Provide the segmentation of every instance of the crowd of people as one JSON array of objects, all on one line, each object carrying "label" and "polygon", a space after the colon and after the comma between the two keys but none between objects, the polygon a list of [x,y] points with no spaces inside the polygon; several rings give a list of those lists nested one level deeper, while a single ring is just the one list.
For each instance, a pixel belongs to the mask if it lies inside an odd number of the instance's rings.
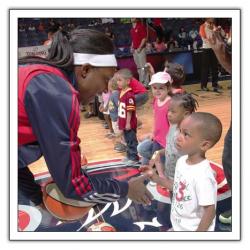
[{"label": "crowd of people", "polygon": [[[47,58],[32,57],[20,59],[19,78],[18,147],[18,190],[36,205],[46,210],[43,203],[41,187],[35,182],[34,177],[28,166],[43,155],[52,178],[65,197],[94,203],[105,203],[115,201],[127,195],[132,201],[145,205],[150,205],[153,198],[151,193],[146,188],[144,182],[148,178],[170,190],[172,203],[171,215],[172,231],[213,231],[215,227],[215,216],[217,197],[217,184],[212,170],[206,157],[206,152],[218,142],[222,133],[222,125],[219,119],[211,113],[196,112],[198,104],[194,97],[185,91],[182,86],[185,80],[185,72],[180,64],[166,62],[164,71],[154,73],[153,67],[149,64],[148,76],[142,69],[146,63],[146,45],[147,39],[144,24],[134,17],[131,29],[133,55],[139,74],[139,80],[135,79],[129,69],[118,69],[112,40],[112,31],[108,38],[104,33],[92,30],[76,29],[66,35],[60,29],[54,33],[51,39],[51,47]],[[89,176],[81,166],[81,158],[80,139],[77,134],[80,122],[80,103],[88,104],[98,93],[100,97],[99,111],[103,113],[110,130],[107,136],[115,139],[114,149],[118,148],[126,152],[126,157],[121,161],[125,164],[139,166],[142,176],[126,181],[120,181],[113,179],[101,179],[95,176]],[[205,28],[202,38],[210,48],[205,48],[213,52],[225,69],[231,73],[231,61],[227,50],[222,50],[222,46],[226,46],[219,27]],[[137,140],[137,130],[140,124],[137,112],[137,108],[145,104],[149,99],[145,78],[152,91],[154,116],[152,130],[149,134],[145,135],[143,141]],[[157,30],[158,44],[164,29],[156,19],[151,26]],[[181,46],[185,46],[186,32],[182,27],[179,38]],[[205,25],[213,25],[215,20],[207,19]],[[214,79],[213,86],[218,91],[217,79]],[[195,42],[196,31],[192,29],[192,38]],[[231,145],[225,145],[228,154]],[[207,87],[204,79],[202,89]],[[226,176],[230,184],[230,173]],[[231,166],[224,167],[230,172]],[[205,79],[205,69],[201,76]]]}]

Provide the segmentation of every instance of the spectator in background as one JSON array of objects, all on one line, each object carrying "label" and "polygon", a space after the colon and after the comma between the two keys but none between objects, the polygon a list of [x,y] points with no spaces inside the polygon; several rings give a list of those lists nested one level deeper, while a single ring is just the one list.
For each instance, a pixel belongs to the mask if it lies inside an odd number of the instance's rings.
[{"label": "spectator in background", "polygon": [[146,73],[143,69],[146,63],[146,49],[147,35],[147,31],[145,26],[139,19],[135,18],[131,18],[132,26],[130,33],[132,42],[131,47],[131,52],[133,55],[134,61],[137,67],[137,69],[139,76],[139,80],[145,85],[149,84],[148,83],[148,77]]},{"label": "spectator in background", "polygon": [[19,27],[19,32],[26,32],[25,25],[24,24],[20,24]]},{"label": "spectator in background", "polygon": [[199,33],[197,29],[196,30],[194,26],[192,26],[191,30],[189,32],[188,37],[189,35],[189,40],[191,44],[191,46],[193,49],[197,49],[198,45],[197,47],[199,36],[198,38],[199,34]]},{"label": "spectator in background", "polygon": [[34,24],[31,23],[28,28],[28,31],[32,31],[30,32],[36,31],[36,29],[34,25]]},{"label": "spectator in background", "polygon": [[148,42],[146,44],[146,54],[149,54],[154,52],[154,49],[152,43]]},{"label": "spectator in background", "polygon": [[51,45],[54,35],[57,31],[58,31],[59,27],[55,25],[50,27],[49,26],[48,33],[48,39],[42,44],[47,46]]},{"label": "spectator in background", "polygon": [[44,32],[45,30],[43,22],[40,22],[38,28],[39,33],[40,32]]},{"label": "spectator in background", "polygon": [[107,26],[105,29],[105,35],[106,35],[114,42],[115,37],[113,32],[112,32],[111,28]]},{"label": "spectator in background", "polygon": [[171,35],[169,40],[167,44],[167,48],[170,52],[176,48],[178,48],[178,43],[174,37],[175,36]]},{"label": "spectator in background", "polygon": [[75,30],[75,24],[73,22],[69,22],[71,23],[68,23],[67,28],[69,32],[73,30],[74,28]]},{"label": "spectator in background", "polygon": [[164,43],[162,38],[157,37],[155,43],[154,41],[153,46],[156,52],[161,52],[165,51],[167,47],[166,47],[165,43]]},{"label": "spectator in background", "polygon": [[181,27],[179,32],[178,35],[178,42],[180,47],[183,48],[187,47],[188,41],[188,36],[187,32],[186,32],[184,27]]},{"label": "spectator in background", "polygon": [[221,93],[220,86],[219,88],[218,81],[218,62],[214,52],[211,48],[211,46],[208,41],[207,38],[207,33],[211,32],[216,28],[215,23],[215,19],[213,18],[206,18],[205,21],[200,27],[199,33],[202,39],[203,43],[202,49],[201,64],[201,90],[204,91],[210,91],[207,87],[209,72],[210,68],[212,72],[212,83],[213,91],[216,92]]},{"label": "spectator in background", "polygon": [[165,29],[161,21],[161,18],[153,18],[147,23],[155,30],[157,38],[159,38],[161,40],[165,39],[164,38],[164,33]]}]

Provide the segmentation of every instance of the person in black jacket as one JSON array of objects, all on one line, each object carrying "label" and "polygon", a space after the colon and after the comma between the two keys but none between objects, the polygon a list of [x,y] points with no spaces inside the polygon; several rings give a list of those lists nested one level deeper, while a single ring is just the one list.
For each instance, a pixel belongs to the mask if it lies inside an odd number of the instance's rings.
[{"label": "person in black jacket", "polygon": [[98,93],[106,90],[110,79],[116,70],[117,64],[112,41],[102,33],[94,30],[76,29],[69,34],[65,34],[61,31],[57,31],[54,35],[48,57],[44,59],[36,57],[21,59],[19,68],[18,119],[18,190],[36,205],[43,206],[41,187],[35,182],[33,174],[27,166],[37,160],[43,155],[52,178],[66,198],[76,199],[93,203],[106,203],[115,201],[122,197],[128,196],[131,200],[143,204],[150,204],[153,195],[145,188],[144,181],[146,177],[142,176],[125,181],[120,181],[113,179],[103,179],[89,175],[81,168],[80,139],[76,136],[80,124],[79,103],[86,104]]}]

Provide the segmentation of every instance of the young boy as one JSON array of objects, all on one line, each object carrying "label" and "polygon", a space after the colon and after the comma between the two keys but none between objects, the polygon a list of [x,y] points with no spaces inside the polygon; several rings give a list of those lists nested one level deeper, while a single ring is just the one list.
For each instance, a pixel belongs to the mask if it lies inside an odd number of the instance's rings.
[{"label": "young boy", "polygon": [[138,143],[136,135],[137,122],[136,113],[136,109],[135,98],[134,94],[129,86],[130,77],[126,75],[126,71],[121,70],[116,73],[116,78],[118,86],[121,90],[119,98],[118,118],[118,122],[119,130],[123,131],[124,138],[127,145],[127,157],[122,161],[127,165],[132,165],[138,163],[139,157],[138,158],[137,147]]},{"label": "young boy", "polygon": [[211,167],[205,156],[206,151],[214,146],[220,139],[222,131],[222,125],[219,119],[210,113],[198,112],[190,115],[183,120],[180,125],[180,132],[176,141],[176,149],[182,154],[186,154],[177,160],[174,181],[167,178],[161,178],[149,168],[145,167],[140,170],[146,173],[151,179],[153,181],[173,191],[173,196],[171,208],[171,221],[174,231],[213,231],[215,227],[215,216],[217,196],[217,184]]}]

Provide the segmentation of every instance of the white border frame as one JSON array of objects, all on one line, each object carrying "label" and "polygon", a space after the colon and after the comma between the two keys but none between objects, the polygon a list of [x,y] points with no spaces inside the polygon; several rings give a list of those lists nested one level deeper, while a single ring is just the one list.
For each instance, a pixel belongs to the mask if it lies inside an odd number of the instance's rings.
[{"label": "white border frame", "polygon": [[[85,10],[57,9],[46,9],[42,10],[36,9],[20,10],[10,9],[9,15],[10,23],[9,32],[10,30],[10,46],[9,48],[10,56],[10,150],[10,186],[10,240],[179,240],[240,240],[240,150],[240,52],[240,9],[183,9],[155,10],[157,9],[127,9],[89,9]],[[17,35],[18,26],[17,22],[18,18],[33,18],[31,17],[50,18],[68,18],[78,17],[83,18],[108,17],[118,18],[123,17],[174,17],[178,18],[183,17],[187,18],[214,17],[221,18],[225,17],[232,18],[232,31],[233,35],[232,60],[233,64],[232,85],[232,105],[233,139],[233,149],[232,164],[239,167],[233,167],[232,172],[233,179],[232,204],[233,208],[232,225],[232,232],[170,232],[166,233],[162,232],[119,232],[111,233],[65,232],[17,232],[17,172],[14,166],[18,166],[17,159],[17,150],[18,145],[17,141],[17,85],[17,68],[18,50]]]}]

